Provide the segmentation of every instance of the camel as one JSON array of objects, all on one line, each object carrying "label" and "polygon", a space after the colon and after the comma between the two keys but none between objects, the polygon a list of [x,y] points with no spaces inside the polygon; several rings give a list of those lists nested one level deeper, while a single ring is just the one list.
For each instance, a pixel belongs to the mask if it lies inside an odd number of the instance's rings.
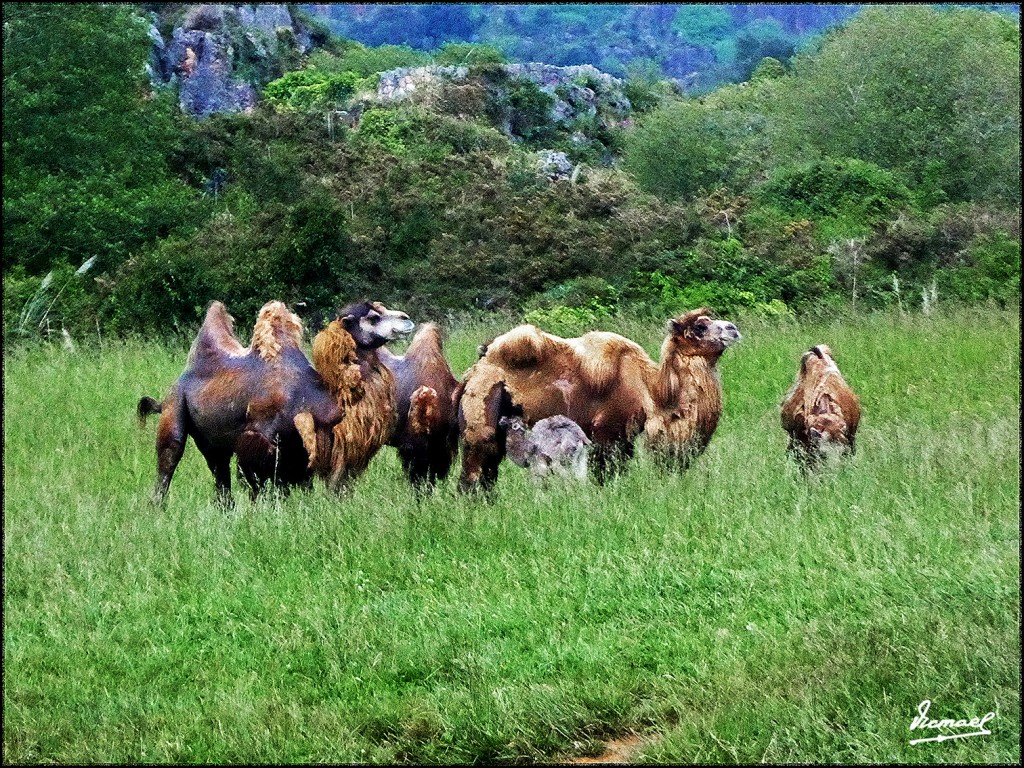
[{"label": "camel", "polygon": [[506,439],[507,455],[515,464],[528,469],[534,477],[543,480],[555,475],[584,481],[587,476],[587,450],[591,443],[579,425],[565,416],[558,415],[537,421],[532,430],[528,429],[521,417],[501,417],[498,425],[506,429]]},{"label": "camel", "polygon": [[440,330],[434,323],[425,323],[416,334],[404,356],[396,356],[385,347],[380,348],[380,359],[392,374],[396,385],[397,421],[388,443],[398,450],[406,477],[418,491],[432,487],[448,475],[458,447],[458,434],[455,395],[458,384],[443,354]]},{"label": "camel", "polygon": [[843,378],[828,346],[820,343],[803,354],[797,378],[781,405],[781,420],[783,428],[789,435],[788,450],[804,469],[814,469],[823,461],[847,454],[853,454],[855,450],[855,438],[861,416],[859,399]]},{"label": "camel", "polygon": [[154,503],[162,503],[190,435],[213,473],[219,501],[231,506],[230,458],[234,455],[255,499],[263,486],[271,481],[285,492],[293,485],[311,487],[313,474],[326,475],[334,426],[341,420],[343,412],[321,378],[301,351],[302,324],[281,301],[270,301],[260,310],[250,346],[245,349],[233,334],[233,321],[221,301],[210,304],[204,321],[188,355],[186,367],[162,402],[143,396],[136,409],[141,425],[150,413],[160,413],[157,436],[158,476],[153,493]]},{"label": "camel", "polygon": [[381,358],[381,349],[386,344],[411,333],[415,326],[405,313],[390,310],[378,302],[362,302],[346,307],[313,341],[312,354],[314,366],[324,379],[346,416],[334,427],[334,437],[327,485],[335,492],[343,492],[364,472],[370,461],[393,434],[398,421],[396,380]]},{"label": "camel", "polygon": [[461,386],[459,421],[464,450],[460,489],[492,488],[497,478],[498,466],[506,451],[506,431],[500,424],[500,417],[520,415],[529,426],[553,415],[566,415],[578,424],[593,443],[594,471],[600,483],[624,466],[633,453],[636,437],[645,433],[648,446],[666,462],[684,468],[707,447],[722,412],[722,390],[716,365],[724,350],[741,338],[734,323],[713,319],[710,309],[699,308],[669,321],[659,364],[654,363],[641,346],[615,333],[593,332],[568,340],[543,332],[530,324],[517,327],[481,348],[482,357],[469,369]]}]

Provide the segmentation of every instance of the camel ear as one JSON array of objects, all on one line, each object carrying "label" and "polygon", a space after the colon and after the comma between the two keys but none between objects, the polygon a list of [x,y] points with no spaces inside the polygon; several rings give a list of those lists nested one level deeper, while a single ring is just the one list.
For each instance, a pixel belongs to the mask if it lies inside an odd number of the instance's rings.
[{"label": "camel ear", "polygon": [[340,321],[345,328],[348,329],[352,328],[356,321],[356,316],[352,314],[348,314],[340,318]]},{"label": "camel ear", "polygon": [[681,335],[686,331],[686,326],[678,320],[674,319],[670,319],[666,325],[666,332],[673,335]]}]

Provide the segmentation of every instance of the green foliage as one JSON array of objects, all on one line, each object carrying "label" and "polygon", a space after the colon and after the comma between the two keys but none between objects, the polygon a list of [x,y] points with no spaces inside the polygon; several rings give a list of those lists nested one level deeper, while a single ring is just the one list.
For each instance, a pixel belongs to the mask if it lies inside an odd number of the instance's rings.
[{"label": "green foliage", "polygon": [[128,6],[94,5],[11,4],[4,7],[5,43],[3,50],[4,94],[3,145],[4,173],[3,237],[6,268],[20,263],[31,273],[40,274],[68,255],[76,263],[97,255],[99,272],[116,267],[130,252],[195,223],[198,195],[170,175],[167,158],[181,145],[169,98],[151,94],[143,70],[151,49],[144,22]]},{"label": "green foliage", "polygon": [[407,148],[405,138],[411,125],[409,120],[405,119],[397,112],[393,110],[375,108],[368,110],[361,115],[357,141],[361,144],[374,144],[395,155],[401,155],[405,153]]},{"label": "green foliage", "polygon": [[554,97],[546,93],[533,80],[512,77],[504,82],[500,97],[492,100],[488,106],[489,115],[496,124],[507,124],[511,134],[525,141],[528,145],[539,146],[554,136],[555,128],[551,122],[551,111],[554,105]]},{"label": "green foliage", "polygon": [[314,51],[309,57],[309,67],[334,74],[352,72],[364,78],[386,71],[398,68],[421,66],[430,63],[430,57],[426,54],[405,46],[387,45],[368,47],[357,44],[351,44],[339,54],[333,54],[323,51]]},{"label": "green foliage", "polygon": [[269,83],[264,87],[263,96],[273,107],[303,110],[321,109],[327,106],[340,104],[353,94],[362,83],[362,79],[353,72],[327,73],[312,68],[290,72],[280,78]]},{"label": "green foliage", "polygon": [[972,303],[993,300],[1002,306],[1011,306],[1020,300],[1021,260],[1021,245],[1019,239],[1012,239],[1003,232],[979,236],[963,255],[961,263],[938,271],[935,276],[938,297]]},{"label": "green foliage", "polygon": [[137,330],[164,335],[183,331],[199,320],[210,300],[224,301],[238,317],[255,317],[260,307],[273,297],[294,305],[301,302],[306,311],[328,312],[336,303],[337,294],[350,283],[346,273],[352,247],[344,225],[345,215],[336,201],[319,192],[301,194],[293,206],[279,204],[263,207],[247,220],[241,221],[227,210],[214,217],[204,228],[188,239],[166,240],[157,250],[131,260],[122,269],[105,307],[111,326],[118,331]]},{"label": "green foliage", "polygon": [[[432,313],[482,308],[529,316],[545,327],[576,334],[621,312],[660,319],[701,304],[749,316],[834,311],[856,298],[857,307],[908,306],[933,287],[938,299],[1011,303],[1019,293],[1019,208],[1012,193],[1020,140],[1003,129],[1018,125],[1019,84],[1009,78],[1018,34],[1013,24],[975,12],[882,8],[802,54],[797,67],[764,58],[748,82],[684,100],[658,78],[653,56],[635,63],[625,90],[639,116],[612,110],[602,85],[587,77],[562,86],[557,95],[582,107],[582,86],[598,92],[598,114],[553,123],[551,97],[532,81],[508,76],[495,56],[474,48],[446,47],[444,56],[472,58],[469,75],[400,105],[367,104],[357,129],[329,132],[322,109],[352,103],[382,69],[424,63],[427,55],[397,45],[374,48],[336,39],[299,69],[266,84],[265,104],[247,114],[215,115],[198,122],[176,115],[172,93],[151,92],[142,70],[150,49],[145,26],[126,6],[69,6],[65,14],[42,5],[13,5],[5,11],[4,217],[5,329],[24,325],[83,333],[172,332],[191,327],[211,299],[227,300],[241,318],[273,297],[324,313],[335,303],[367,295]],[[536,171],[538,149],[561,150],[584,168],[570,180],[550,181]],[[609,11],[559,8],[548,19],[581,26]],[[905,129],[914,149],[897,156],[885,148]],[[662,8],[665,27],[674,15],[723,12]],[[905,40],[897,43],[892,19],[905,19]],[[74,276],[76,266],[97,257],[87,277]],[[291,42],[251,39],[268,50]],[[955,144],[971,162],[953,164]],[[993,67],[989,84],[974,61]],[[736,46],[731,31],[714,44]],[[887,113],[890,100],[909,114]],[[833,63],[849,81],[828,74]],[[968,29],[976,20],[988,37]]]},{"label": "green foliage", "polygon": [[834,157],[854,157],[906,175],[914,183],[940,187],[951,201],[993,199],[1020,203],[1020,78],[1019,27],[1014,19],[977,10],[908,5],[866,9],[845,28],[827,37],[817,50],[798,56],[793,63],[793,76],[785,79],[766,107],[778,129],[777,142],[784,151],[805,157],[812,152]]},{"label": "green foliage", "polygon": [[773,19],[743,28],[737,33],[735,39],[735,55],[734,59],[735,79],[739,81],[745,81],[752,78],[763,59],[787,60],[792,56],[796,46],[795,39],[786,33],[778,22]]},{"label": "green foliage", "polygon": [[795,219],[813,219],[831,234],[822,238],[825,242],[844,236],[853,237],[867,233],[871,227],[891,217],[912,202],[911,192],[898,176],[871,163],[853,158],[822,160],[795,168],[785,167],[778,169],[767,183],[758,188],[756,195],[761,204],[777,207]]},{"label": "green foliage", "polygon": [[667,200],[692,197],[703,189],[718,187],[730,180],[736,170],[735,147],[741,134],[741,126],[736,116],[724,111],[709,110],[695,101],[687,100],[668,104],[643,116],[638,126],[626,139],[623,164],[642,188]]}]

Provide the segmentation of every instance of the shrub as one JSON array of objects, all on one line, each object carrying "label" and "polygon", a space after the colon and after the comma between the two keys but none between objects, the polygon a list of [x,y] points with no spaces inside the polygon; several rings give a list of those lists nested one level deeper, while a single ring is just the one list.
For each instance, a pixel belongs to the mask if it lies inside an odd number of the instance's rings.
[{"label": "shrub", "polygon": [[327,73],[313,68],[291,72],[267,84],[263,90],[264,99],[277,109],[307,110],[323,108],[329,105],[341,103],[355,92],[362,82],[359,76],[352,72]]},{"label": "shrub", "polygon": [[524,317],[525,322],[532,324],[545,331],[564,337],[574,337],[595,329],[603,321],[610,320],[610,313],[590,307],[569,307],[561,305],[557,305],[549,308],[539,308],[527,312]]}]

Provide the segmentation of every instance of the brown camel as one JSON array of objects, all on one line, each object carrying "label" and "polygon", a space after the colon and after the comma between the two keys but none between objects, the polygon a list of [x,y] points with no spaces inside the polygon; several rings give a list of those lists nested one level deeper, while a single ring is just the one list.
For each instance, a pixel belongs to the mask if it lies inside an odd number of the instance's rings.
[{"label": "brown camel", "polygon": [[461,386],[459,418],[464,450],[460,487],[465,490],[495,485],[499,463],[506,452],[506,436],[500,417],[521,415],[528,426],[553,415],[565,415],[577,423],[593,443],[594,469],[600,482],[632,456],[635,439],[643,432],[656,455],[683,468],[707,446],[722,412],[722,393],[716,364],[723,351],[741,337],[734,324],[712,318],[710,310],[702,307],[669,321],[659,365],[636,343],[612,332],[591,332],[574,339],[565,339],[543,332],[531,325],[518,326],[481,349],[482,358],[468,371]]},{"label": "brown camel", "polygon": [[827,458],[855,452],[855,437],[861,415],[858,397],[844,380],[828,346],[822,344],[814,346],[802,356],[797,378],[781,406],[781,422],[789,437],[788,450],[805,469],[813,469]]}]

